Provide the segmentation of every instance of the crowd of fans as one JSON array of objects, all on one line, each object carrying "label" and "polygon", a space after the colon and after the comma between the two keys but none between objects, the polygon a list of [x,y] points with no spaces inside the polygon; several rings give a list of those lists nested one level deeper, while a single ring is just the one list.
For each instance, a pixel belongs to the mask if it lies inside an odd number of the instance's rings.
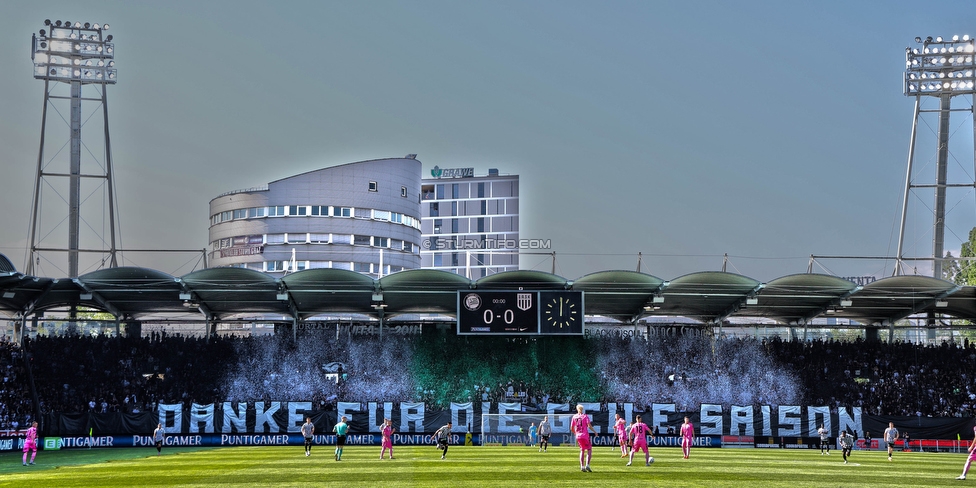
[{"label": "crowd of fans", "polygon": [[32,404],[29,386],[29,382],[21,349],[5,336],[0,338],[0,375],[2,375],[2,385],[0,385],[0,429],[16,429],[28,425],[33,420],[32,411]]},{"label": "crowd of fans", "polygon": [[543,408],[546,403],[597,402],[632,402],[642,407],[655,403],[675,403],[681,411],[694,411],[703,403],[730,405],[828,405],[832,407],[860,406],[869,414],[949,417],[972,416],[976,400],[976,348],[967,341],[929,346],[908,343],[736,339],[687,336],[666,338],[560,337],[537,339],[458,336],[442,332],[417,336],[361,336],[307,333],[294,342],[289,335],[192,337],[152,333],[143,337],[42,336],[21,345],[0,338],[0,430],[26,425],[33,419],[35,391],[38,413],[135,412],[155,410],[160,403],[204,404],[227,401],[312,401],[315,409],[334,408],[335,402],[414,401],[442,407],[451,402],[519,402],[530,408]]},{"label": "crowd of fans", "polygon": [[976,395],[973,380],[976,376],[976,346],[966,339],[961,343],[944,342],[938,345],[923,346],[902,342],[869,342],[859,339],[852,342],[828,341],[785,341],[773,339],[762,344],[770,356],[797,374],[806,393],[805,400],[808,404],[837,406],[846,405],[860,406],[869,414],[943,417],[973,417]]}]

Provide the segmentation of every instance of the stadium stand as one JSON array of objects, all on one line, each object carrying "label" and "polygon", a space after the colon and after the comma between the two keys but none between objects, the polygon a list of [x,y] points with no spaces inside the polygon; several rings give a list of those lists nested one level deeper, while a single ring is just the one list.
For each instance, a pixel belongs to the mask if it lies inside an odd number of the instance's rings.
[{"label": "stadium stand", "polygon": [[[331,408],[337,401],[422,401],[432,405],[471,401],[506,402],[516,397],[530,409],[553,403],[582,401],[650,403],[672,402],[690,411],[707,402],[726,405],[795,404],[863,407],[865,414],[937,417],[971,417],[976,400],[972,379],[976,373],[976,349],[967,341],[930,346],[896,342],[797,341],[691,337],[660,339],[557,337],[544,339],[464,337],[438,331],[416,336],[384,338],[311,333],[296,342],[281,336],[244,337],[214,336],[209,339],[152,333],[140,338],[96,336],[44,336],[27,341],[23,347],[0,340],[0,366],[4,379],[0,395],[0,429],[27,425],[35,413],[26,366],[30,362],[40,413],[117,412],[153,411],[158,403],[201,403],[254,400],[311,400],[317,409]],[[339,375],[323,366],[332,362],[346,366]]]}]

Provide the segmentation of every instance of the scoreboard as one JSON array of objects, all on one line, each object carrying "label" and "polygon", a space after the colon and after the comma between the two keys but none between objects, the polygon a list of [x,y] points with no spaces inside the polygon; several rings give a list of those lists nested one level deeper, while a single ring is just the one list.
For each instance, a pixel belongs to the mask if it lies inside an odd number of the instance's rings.
[{"label": "scoreboard", "polygon": [[463,335],[583,335],[584,317],[583,291],[458,291],[457,334]]}]

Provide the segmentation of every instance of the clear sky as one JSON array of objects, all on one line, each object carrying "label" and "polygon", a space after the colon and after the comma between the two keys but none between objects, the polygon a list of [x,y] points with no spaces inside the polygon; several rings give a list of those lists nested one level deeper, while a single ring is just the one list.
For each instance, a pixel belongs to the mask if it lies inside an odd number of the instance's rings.
[{"label": "clear sky", "polygon": [[[727,252],[731,270],[763,281],[806,271],[810,255],[895,255],[914,102],[901,91],[906,48],[919,36],[976,35],[976,8],[971,0],[949,0],[930,5],[900,0],[818,1],[307,1],[13,1],[0,2],[0,209],[0,251],[23,270],[40,130],[43,82],[32,78],[29,40],[46,19],[109,23],[115,39],[119,83],[108,88],[111,133],[124,248],[206,248],[209,200],[226,191],[257,186],[298,173],[349,162],[417,153],[427,173],[432,166],[490,168],[521,176],[521,236],[550,240],[557,255],[556,272],[570,279],[604,269],[636,269],[638,251],[644,254],[643,271],[668,280],[691,272],[720,269]],[[906,256],[931,256],[931,193],[913,200]],[[973,191],[950,194],[946,249],[956,250],[975,223]],[[952,121],[956,137],[970,136],[952,156],[951,170],[973,175],[972,121],[965,113]],[[815,270],[847,276],[892,274],[882,261],[828,260]],[[190,272],[186,257],[138,255],[124,262],[180,275]],[[934,173],[935,143],[920,141],[917,165],[924,174]],[[551,261],[544,256],[523,256],[522,268],[550,271]],[[919,129],[931,138],[934,122]]]}]

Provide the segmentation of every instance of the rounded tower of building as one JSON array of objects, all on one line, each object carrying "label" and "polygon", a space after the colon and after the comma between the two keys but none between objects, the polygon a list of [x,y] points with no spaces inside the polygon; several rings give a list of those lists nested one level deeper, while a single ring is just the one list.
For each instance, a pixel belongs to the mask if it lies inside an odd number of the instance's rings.
[{"label": "rounded tower of building", "polygon": [[364,161],[325,168],[273,181],[265,187],[233,191],[219,196],[210,201],[209,267],[235,266],[278,274],[314,268],[340,268],[380,276],[405,269],[419,268],[421,236],[420,213],[421,162],[412,156]]}]

